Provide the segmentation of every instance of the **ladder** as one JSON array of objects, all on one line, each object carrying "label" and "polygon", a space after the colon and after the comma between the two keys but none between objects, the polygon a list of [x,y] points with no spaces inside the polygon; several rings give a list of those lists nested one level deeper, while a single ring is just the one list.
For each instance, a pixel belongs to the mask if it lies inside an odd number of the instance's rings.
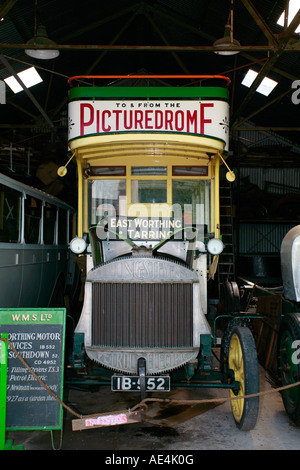
[{"label": "ladder", "polygon": [[233,220],[232,195],[232,188],[230,183],[226,181],[222,181],[220,185],[220,231],[225,248],[219,258],[219,267],[218,269],[219,283],[222,283],[227,280],[231,281],[235,279],[235,270],[234,247]]}]

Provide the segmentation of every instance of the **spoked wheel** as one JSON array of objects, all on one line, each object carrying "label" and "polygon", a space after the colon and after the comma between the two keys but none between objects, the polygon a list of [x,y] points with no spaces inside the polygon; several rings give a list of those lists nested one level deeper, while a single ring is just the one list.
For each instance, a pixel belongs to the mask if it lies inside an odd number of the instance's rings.
[{"label": "spoked wheel", "polygon": [[[300,313],[288,313],[283,319],[280,326],[278,341],[278,363],[279,375],[283,386],[295,383],[300,381],[300,356],[299,352],[300,340]],[[300,424],[300,386],[296,386],[281,392],[283,402],[286,412],[292,421],[299,426]]]},{"label": "spoked wheel", "polygon": [[[251,332],[247,327],[238,327],[233,328],[229,344],[228,361],[228,368],[234,372],[234,380],[239,382],[239,390],[237,394],[232,391],[229,392],[231,397],[249,395],[259,393],[259,380],[258,363],[256,349],[253,337]],[[240,430],[247,431],[254,428],[257,421],[259,406],[259,397],[251,397],[253,398],[231,400],[231,407],[234,419],[237,426]]]}]

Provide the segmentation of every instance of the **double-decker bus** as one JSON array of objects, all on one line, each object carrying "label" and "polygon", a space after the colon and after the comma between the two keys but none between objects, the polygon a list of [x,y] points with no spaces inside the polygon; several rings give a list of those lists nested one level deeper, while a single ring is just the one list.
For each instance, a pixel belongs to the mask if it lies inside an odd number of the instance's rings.
[{"label": "double-decker bus", "polygon": [[[74,340],[78,367],[83,363],[78,358],[82,350],[89,360],[108,372],[112,390],[138,391],[143,399],[149,391],[166,391],[176,384],[200,387],[206,386],[227,388],[234,397],[258,392],[258,370],[255,346],[250,329],[237,321],[226,336],[229,344],[222,347],[221,367],[217,370],[214,366],[212,348],[217,345],[214,330],[207,318],[208,304],[219,289],[208,289],[208,282],[218,283],[217,269],[219,256],[224,248],[220,231],[219,188],[219,170],[228,153],[229,131],[228,78],[223,76],[184,77],[201,80],[201,86],[111,86],[94,85],[97,79],[122,77],[77,76],[70,79],[69,108],[69,160],[76,159],[78,174],[78,219],[77,236],[71,243],[72,252],[86,259],[86,276],[83,308],[75,331]],[[258,397],[232,400],[233,415],[239,429],[250,429],[255,425],[258,411]],[[167,76],[130,76],[126,79],[145,78],[149,81]],[[63,176],[66,171],[64,166],[59,172]],[[86,85],[89,79],[93,79],[92,86]],[[230,169],[227,177],[233,179]],[[231,317],[241,312],[232,312]]]}]

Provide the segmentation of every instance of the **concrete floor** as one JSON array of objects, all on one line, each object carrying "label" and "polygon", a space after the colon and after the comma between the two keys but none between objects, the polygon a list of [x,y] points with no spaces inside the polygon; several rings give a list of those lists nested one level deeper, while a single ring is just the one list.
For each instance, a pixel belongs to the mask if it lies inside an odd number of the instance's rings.
[{"label": "concrete floor", "polygon": [[[24,444],[24,450],[51,450],[55,448],[63,450],[101,450],[103,455],[112,451],[119,451],[117,455],[122,455],[122,450],[134,454],[138,451],[165,452],[187,451],[191,453],[198,450],[300,450],[300,428],[291,423],[284,409],[279,392],[261,396],[259,417],[255,430],[244,432],[239,430],[233,420],[230,403],[191,406],[185,405],[150,403],[142,422],[131,424],[80,431],[72,431],[72,420],[77,418],[65,410],[64,426],[61,446],[59,433],[55,431],[53,445],[48,431],[8,432],[7,439],[13,439],[14,444]],[[93,392],[86,392],[70,390],[65,400],[74,410],[83,414],[102,413],[108,411],[116,411],[131,408],[140,401],[136,394],[112,393],[107,386]],[[170,392],[173,399],[192,399],[197,400],[216,397],[228,397],[228,392],[221,390],[202,389],[198,390],[175,389]],[[260,390],[274,390],[266,376],[266,372],[260,367]]]}]

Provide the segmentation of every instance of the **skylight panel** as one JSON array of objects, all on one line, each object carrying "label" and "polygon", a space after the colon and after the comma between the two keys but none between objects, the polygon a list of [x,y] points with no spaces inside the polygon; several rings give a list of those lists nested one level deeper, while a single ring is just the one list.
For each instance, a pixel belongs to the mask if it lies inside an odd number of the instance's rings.
[{"label": "skylight panel", "polygon": [[[278,82],[267,77],[265,77],[260,84],[256,90],[257,92],[262,94],[266,96],[268,96],[278,83]],[[258,74],[258,73],[251,69],[249,69],[242,82],[242,85],[246,86],[250,88],[252,84],[256,78]]]},{"label": "skylight panel", "polygon": [[253,70],[249,69],[242,82],[243,85],[249,87],[251,86],[258,74]]},{"label": "skylight panel", "polygon": [[[31,67],[17,74],[17,75],[27,88],[29,88],[43,81],[37,71],[34,67]],[[11,76],[4,79],[7,85],[11,88],[14,93],[18,93],[24,90],[23,89],[22,87],[15,78],[14,76]]]},{"label": "skylight panel", "polygon": [[[290,0],[289,3],[288,21],[288,25],[289,25],[298,11],[300,7],[299,0]],[[284,26],[284,22],[285,12],[284,10],[277,22],[278,25],[283,26]],[[300,33],[300,24],[295,31],[295,33]]]}]

